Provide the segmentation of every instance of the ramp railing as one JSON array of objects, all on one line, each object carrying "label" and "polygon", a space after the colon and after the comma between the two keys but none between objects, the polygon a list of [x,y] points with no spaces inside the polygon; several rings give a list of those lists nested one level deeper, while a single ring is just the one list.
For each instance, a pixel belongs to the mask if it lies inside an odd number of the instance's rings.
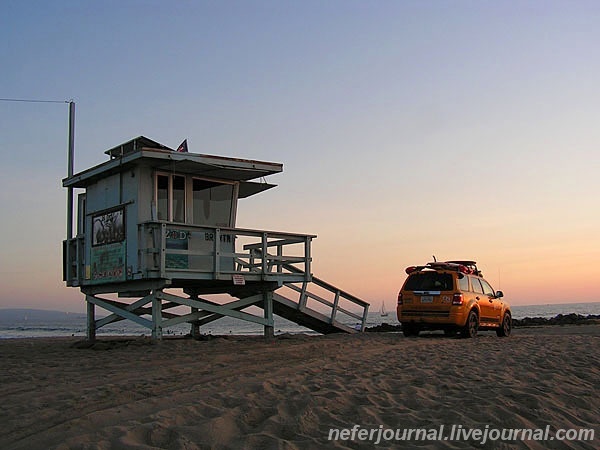
[{"label": "ramp railing", "polygon": [[[330,324],[343,328],[348,328],[358,331],[364,331],[368,313],[369,303],[329,283],[312,275],[309,279],[298,281],[283,281],[284,289],[277,292],[275,299],[279,296],[296,304],[296,309],[301,312],[314,312]],[[263,256],[269,247],[276,247],[278,256],[281,251],[278,242],[274,242],[266,248],[255,245],[248,245],[244,247],[253,253],[258,260],[264,260]],[[277,272],[293,273],[302,276],[303,270],[293,265],[277,259]],[[266,259],[274,258],[270,254]]]},{"label": "ramp railing", "polygon": [[[364,331],[368,313],[369,303],[317,277],[313,276],[310,283],[306,282],[299,283],[295,282],[288,282],[284,283],[285,287],[297,294],[298,309],[301,311],[312,310],[319,312],[326,315],[330,324],[344,324],[352,327],[358,331]],[[299,271],[294,267],[286,266],[285,268],[293,272]]]}]

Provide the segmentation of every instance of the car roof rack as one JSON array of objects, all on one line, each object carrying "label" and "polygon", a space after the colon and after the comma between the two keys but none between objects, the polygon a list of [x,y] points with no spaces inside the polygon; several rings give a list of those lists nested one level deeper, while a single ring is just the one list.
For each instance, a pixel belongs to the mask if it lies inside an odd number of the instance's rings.
[{"label": "car roof rack", "polygon": [[425,269],[436,270],[453,270],[467,274],[473,274],[478,276],[482,276],[481,271],[477,267],[475,261],[467,260],[451,260],[453,261],[436,262],[430,262],[424,265],[418,266],[411,266],[406,269],[406,273],[409,274],[415,272],[419,272]]}]

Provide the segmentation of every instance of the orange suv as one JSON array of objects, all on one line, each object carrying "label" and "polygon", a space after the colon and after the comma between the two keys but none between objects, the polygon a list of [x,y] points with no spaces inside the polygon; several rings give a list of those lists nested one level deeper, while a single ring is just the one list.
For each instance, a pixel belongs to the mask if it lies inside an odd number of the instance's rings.
[{"label": "orange suv", "polygon": [[420,266],[412,266],[405,269],[408,276],[398,296],[397,316],[405,336],[417,336],[421,330],[444,330],[445,334],[451,336],[459,332],[464,337],[475,337],[479,330],[495,330],[499,337],[509,336],[512,328],[512,318],[509,304],[503,300],[503,291],[494,291],[490,284],[483,278],[474,261],[447,261],[430,263]]}]

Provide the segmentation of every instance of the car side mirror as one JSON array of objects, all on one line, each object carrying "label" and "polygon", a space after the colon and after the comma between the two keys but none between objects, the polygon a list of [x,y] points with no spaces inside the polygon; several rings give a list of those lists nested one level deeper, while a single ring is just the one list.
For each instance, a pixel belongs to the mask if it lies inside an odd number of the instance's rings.
[{"label": "car side mirror", "polygon": [[502,298],[504,296],[503,292],[499,290],[499,291],[496,292],[496,297],[498,298]]}]

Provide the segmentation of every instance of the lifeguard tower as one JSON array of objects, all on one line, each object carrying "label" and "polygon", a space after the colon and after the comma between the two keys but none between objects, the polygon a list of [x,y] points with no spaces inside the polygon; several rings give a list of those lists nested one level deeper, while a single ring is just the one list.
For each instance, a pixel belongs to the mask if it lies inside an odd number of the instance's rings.
[{"label": "lifeguard tower", "polygon": [[[80,288],[87,304],[87,337],[94,340],[97,328],[126,318],[149,329],[154,339],[161,339],[165,328],[189,322],[191,335],[198,336],[203,325],[226,316],[263,325],[265,337],[274,335],[274,314],[321,333],[363,331],[369,304],[313,276],[311,272],[311,242],[315,235],[236,228],[237,202],[276,186],[259,180],[283,170],[282,164],[177,151],[145,137],[141,136],[104,152],[110,160],[62,180],[63,186],[71,190],[78,189],[75,234],[63,241],[64,276],[67,286]],[[213,294],[228,294],[226,302],[202,298]],[[96,319],[96,306],[111,313]]]}]

